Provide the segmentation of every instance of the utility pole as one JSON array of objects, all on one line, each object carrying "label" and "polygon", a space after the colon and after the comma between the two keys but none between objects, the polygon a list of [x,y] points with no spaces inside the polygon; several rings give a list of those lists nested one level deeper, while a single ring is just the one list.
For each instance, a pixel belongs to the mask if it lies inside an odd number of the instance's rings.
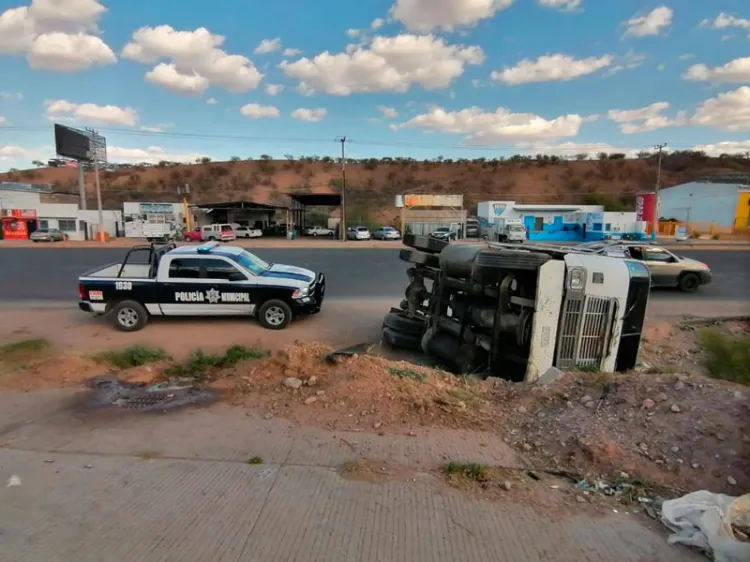
[{"label": "utility pole", "polygon": [[94,129],[88,128],[85,130],[89,133],[92,156],[94,166],[96,193],[97,197],[98,217],[98,241],[104,241],[104,236],[105,228],[103,214],[101,194],[99,172],[99,162],[103,150],[102,139]]},{"label": "utility pole", "polygon": [[341,166],[342,176],[341,199],[342,215],[340,225],[341,223],[341,238],[344,243],[347,239],[346,220],[346,167],[345,144],[347,140],[345,136],[336,137],[335,141],[341,143]]},{"label": "utility pole", "polygon": [[659,229],[660,199],[661,171],[662,165],[663,149],[667,147],[667,143],[665,143],[654,146],[654,149],[658,151],[657,170],[657,174],[655,190],[655,205],[653,221],[653,239],[656,239]]},{"label": "utility pole", "polygon": [[87,210],[87,205],[85,188],[85,184],[84,167],[81,161],[77,162],[78,166],[78,178],[79,188],[80,206],[82,210]]}]

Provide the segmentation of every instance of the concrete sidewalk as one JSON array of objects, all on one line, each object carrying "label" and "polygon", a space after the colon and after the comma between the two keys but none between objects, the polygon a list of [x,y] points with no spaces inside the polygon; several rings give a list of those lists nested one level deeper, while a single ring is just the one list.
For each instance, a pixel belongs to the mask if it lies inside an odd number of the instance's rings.
[{"label": "concrete sidewalk", "polygon": [[[478,432],[415,429],[415,435],[379,435],[362,432],[337,432],[297,427],[285,421],[249,415],[242,409],[221,405],[161,415],[83,415],[71,390],[1,394],[0,399],[0,480],[4,485],[13,474],[21,478],[21,485],[0,488],[0,561],[40,560],[51,561],[317,561],[326,562],[517,561],[596,562],[697,561],[703,559],[680,547],[668,547],[664,533],[657,525],[622,511],[601,517],[506,502],[483,501],[446,487],[433,471],[450,459],[516,467],[519,461],[498,435]],[[337,469],[343,463],[364,458],[390,461],[407,468],[409,475],[375,482],[345,480]],[[266,464],[249,466],[246,460],[257,454]]]}]

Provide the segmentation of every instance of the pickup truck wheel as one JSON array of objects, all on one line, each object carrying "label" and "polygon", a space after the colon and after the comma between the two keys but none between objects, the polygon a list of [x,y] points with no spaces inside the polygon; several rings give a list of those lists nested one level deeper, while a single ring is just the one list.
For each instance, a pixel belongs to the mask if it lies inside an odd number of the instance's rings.
[{"label": "pickup truck wheel", "polygon": [[389,328],[394,331],[421,338],[422,335],[425,329],[425,323],[423,320],[416,318],[410,318],[394,312],[390,312],[384,317],[383,328]]},{"label": "pickup truck wheel", "polygon": [[683,292],[690,293],[695,292],[699,288],[700,284],[700,279],[697,274],[688,272],[681,275],[678,281],[678,286],[679,290]]},{"label": "pickup truck wheel", "polygon": [[142,329],[148,321],[148,312],[139,302],[127,300],[118,302],[111,308],[110,315],[110,319],[114,327],[120,331],[127,332],[133,332]]},{"label": "pickup truck wheel", "polygon": [[292,319],[292,311],[289,305],[282,300],[272,299],[264,303],[260,308],[258,314],[258,321],[264,328],[274,330],[280,330],[286,327]]}]

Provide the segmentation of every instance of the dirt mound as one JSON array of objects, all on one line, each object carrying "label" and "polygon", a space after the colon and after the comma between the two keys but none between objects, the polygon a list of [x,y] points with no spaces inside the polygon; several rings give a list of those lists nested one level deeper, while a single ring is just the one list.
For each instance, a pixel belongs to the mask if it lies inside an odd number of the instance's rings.
[{"label": "dirt mound", "polygon": [[443,372],[403,362],[391,361],[376,355],[355,355],[330,357],[331,349],[316,343],[298,343],[278,352],[268,359],[247,364],[232,373],[242,394],[242,401],[250,405],[265,405],[269,415],[280,415],[301,422],[312,421],[334,429],[399,429],[405,426],[426,425],[449,427],[481,426],[491,418],[487,400],[488,383],[468,381]]}]

